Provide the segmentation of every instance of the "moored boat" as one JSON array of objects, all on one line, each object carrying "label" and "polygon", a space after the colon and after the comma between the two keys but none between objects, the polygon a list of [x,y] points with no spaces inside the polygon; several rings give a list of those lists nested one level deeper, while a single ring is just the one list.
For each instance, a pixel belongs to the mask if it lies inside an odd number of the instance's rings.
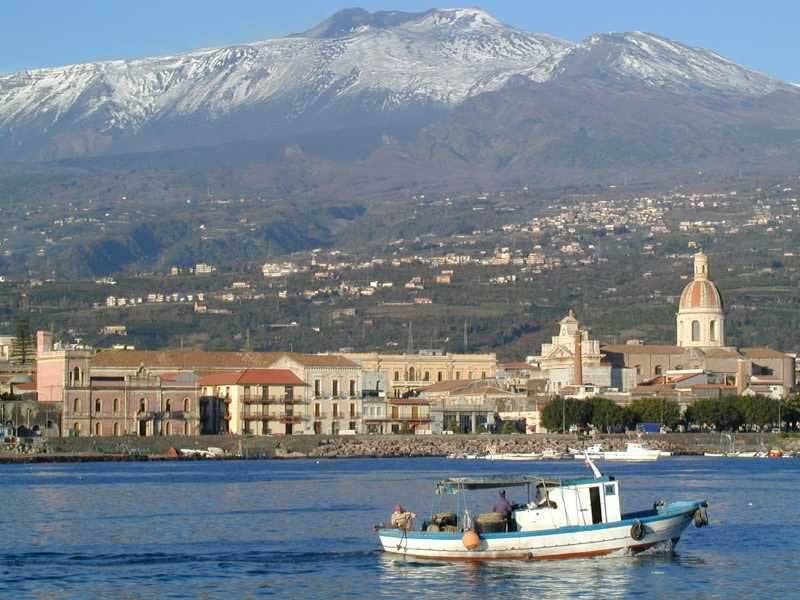
[{"label": "moored boat", "polygon": [[[628,513],[621,513],[620,482],[599,472],[589,458],[594,477],[563,479],[535,475],[458,477],[438,481],[434,489],[437,495],[455,494],[463,513],[438,513],[418,531],[376,525],[381,546],[386,553],[424,558],[473,560],[504,559],[538,560],[596,556],[618,552],[635,553],[660,545],[673,548],[691,521],[700,528],[708,523],[705,500],[681,501],[666,504],[658,502],[650,509]],[[467,507],[466,492],[506,488],[526,488],[527,502],[514,507],[507,519],[499,513],[475,514]],[[443,526],[437,519],[442,514],[448,515],[448,522]]]},{"label": "moored boat", "polygon": [[661,455],[660,451],[646,448],[639,442],[627,442],[625,451],[607,451],[603,453],[604,460],[629,461],[648,461],[657,460]]}]

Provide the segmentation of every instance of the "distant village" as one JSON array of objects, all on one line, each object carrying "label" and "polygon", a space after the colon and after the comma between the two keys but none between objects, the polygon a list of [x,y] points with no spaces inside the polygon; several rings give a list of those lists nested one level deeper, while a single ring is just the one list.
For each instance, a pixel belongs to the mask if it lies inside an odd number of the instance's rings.
[{"label": "distant village", "polygon": [[[727,345],[722,297],[712,278],[709,258],[700,251],[694,255],[694,269],[679,298],[674,343],[648,344],[635,340],[601,346],[572,310],[558,322],[550,343],[543,344],[539,352],[512,362],[498,362],[495,354],[450,353],[437,349],[409,349],[404,353],[356,352],[323,353],[267,352],[221,352],[190,350],[139,350],[125,346],[98,350],[81,344],[63,344],[47,331],[38,330],[29,361],[14,360],[17,344],[12,336],[0,337],[0,392],[6,395],[0,405],[2,423],[35,436],[184,436],[205,434],[292,435],[477,433],[501,429],[523,433],[543,433],[542,408],[553,398],[578,399],[607,398],[623,406],[643,397],[676,400],[683,409],[700,399],[750,395],[782,400],[798,388],[797,356],[765,347],[740,348]],[[145,298],[114,298],[115,306],[153,302],[204,302],[202,294],[160,296],[155,292]],[[265,274],[303,267],[283,263],[264,266]],[[337,271],[336,265],[314,263],[321,273]],[[380,290],[382,282],[375,282],[365,289]],[[441,266],[457,264],[442,256]],[[107,332],[125,336],[124,328]],[[443,285],[451,274],[442,269]],[[213,267],[204,265],[205,274],[213,273]],[[422,285],[413,279],[407,285]]]}]

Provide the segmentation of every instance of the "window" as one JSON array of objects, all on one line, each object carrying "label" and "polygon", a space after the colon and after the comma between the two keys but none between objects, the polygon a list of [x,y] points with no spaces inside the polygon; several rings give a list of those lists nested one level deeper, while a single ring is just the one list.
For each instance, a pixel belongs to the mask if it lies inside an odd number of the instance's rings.
[{"label": "window", "polygon": [[95,413],[100,413],[101,411],[101,402],[99,398],[95,400]]},{"label": "window", "polygon": [[191,412],[191,401],[189,398],[185,398],[183,402],[183,410],[186,414],[187,413]]},{"label": "window", "polygon": [[426,382],[430,380],[430,373],[429,371],[425,371],[424,373],[423,380],[426,381]]},{"label": "window", "polygon": [[716,321],[712,320],[709,325],[709,337],[711,341],[716,341]]},{"label": "window", "polygon": [[657,375],[661,375],[662,373],[662,366],[660,365],[656,365],[654,368],[654,374]]},{"label": "window", "polygon": [[141,398],[139,404],[139,412],[143,413],[146,412],[146,400],[143,398]]},{"label": "window", "polygon": [[486,379],[486,373],[487,372],[483,371],[481,373],[481,380]]},{"label": "window", "polygon": [[115,422],[113,425],[113,434],[115,437],[120,435],[120,427],[118,422]]},{"label": "window", "polygon": [[339,393],[339,381],[337,380],[333,380],[332,383],[332,394],[334,397],[338,397]]},{"label": "window", "polygon": [[411,415],[413,419],[418,419],[419,417],[419,407],[415,406],[412,406],[411,411]]},{"label": "window", "polygon": [[172,424],[171,422],[167,422],[166,427],[166,435],[168,436],[172,435]]},{"label": "window", "polygon": [[460,371],[456,371],[455,375],[456,380],[460,380]]},{"label": "window", "polygon": [[695,320],[691,322],[691,341],[695,342],[700,340],[700,325],[699,321]]},{"label": "window", "polygon": [[74,386],[80,386],[81,384],[81,372],[79,367],[75,367],[73,370],[72,375],[72,382]]},{"label": "window", "polygon": [[76,397],[73,402],[73,413],[79,413],[80,411],[80,400]]},{"label": "window", "polygon": [[284,399],[288,401],[292,401],[294,398],[294,386],[292,385],[288,385],[284,386]]},{"label": "window", "polygon": [[73,433],[76,437],[80,436],[81,430],[81,424],[76,422],[73,426]]},{"label": "window", "polygon": [[399,381],[400,379],[400,375],[399,371],[394,371],[394,375],[393,380],[395,381]]},{"label": "window", "polygon": [[437,381],[440,382],[443,380],[443,375],[442,371],[438,371],[437,374]]},{"label": "window", "polygon": [[410,381],[414,381],[415,379],[415,371],[414,367],[410,367],[409,369],[408,376],[408,380]]},{"label": "window", "polygon": [[355,431],[356,429],[356,422],[354,421],[350,421],[349,424],[349,428],[351,431]]},{"label": "window", "polygon": [[612,496],[616,495],[616,489],[614,485],[612,484],[606,484],[605,487],[605,495],[608,496]]},{"label": "window", "polygon": [[101,436],[102,434],[102,430],[100,421],[95,424],[95,435],[97,436]]},{"label": "window", "polygon": [[350,380],[349,383],[349,396],[353,398],[356,394],[356,381],[354,380]]},{"label": "window", "polygon": [[244,401],[249,401],[251,397],[251,389],[249,385],[247,385],[243,387],[243,397]]},{"label": "window", "polygon": [[113,405],[113,412],[114,414],[118,414],[119,410],[119,399],[114,397],[112,407]]},{"label": "window", "polygon": [[392,406],[391,409],[391,416],[394,420],[395,419],[399,418],[399,410],[397,406]]},{"label": "window", "polygon": [[184,422],[183,427],[183,434],[185,435],[189,435],[189,424],[188,422]]},{"label": "window", "polygon": [[320,398],[320,389],[321,385],[320,384],[320,380],[315,380],[314,383],[314,394],[316,398]]},{"label": "window", "polygon": [[321,416],[321,410],[320,403],[315,403],[314,408],[314,416],[318,418]]},{"label": "window", "polygon": [[332,406],[332,413],[333,417],[338,417],[339,415],[339,410],[338,403],[333,403]]},{"label": "window", "polygon": [[350,403],[349,408],[350,409],[349,416],[351,417],[355,417],[356,415],[356,407],[355,403]]},{"label": "window", "polygon": [[166,402],[165,407],[165,411],[169,413],[170,411],[171,413],[171,399],[167,399]]},{"label": "window", "polygon": [[262,401],[266,401],[268,400],[268,396],[269,386],[265,385],[261,387],[261,399]]}]

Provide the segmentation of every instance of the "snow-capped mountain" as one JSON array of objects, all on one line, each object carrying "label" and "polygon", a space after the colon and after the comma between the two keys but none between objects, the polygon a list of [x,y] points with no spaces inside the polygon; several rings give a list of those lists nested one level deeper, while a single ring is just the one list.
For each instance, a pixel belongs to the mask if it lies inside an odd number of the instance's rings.
[{"label": "snow-capped mountain", "polygon": [[638,83],[685,92],[763,96],[780,89],[797,89],[770,77],[739,66],[707,50],[691,48],[651,34],[635,33],[594,35],[579,45],[547,35],[526,32],[503,24],[483,10],[471,9],[437,9],[417,14],[394,11],[370,13],[360,9],[343,10],[304,33],[268,41],[139,60],[120,60],[25,71],[0,77],[0,159],[40,159],[183,147],[246,139],[261,139],[371,124],[380,129],[383,119],[414,113],[419,124],[480,94],[499,91],[516,77],[542,84],[564,78],[601,78]]}]

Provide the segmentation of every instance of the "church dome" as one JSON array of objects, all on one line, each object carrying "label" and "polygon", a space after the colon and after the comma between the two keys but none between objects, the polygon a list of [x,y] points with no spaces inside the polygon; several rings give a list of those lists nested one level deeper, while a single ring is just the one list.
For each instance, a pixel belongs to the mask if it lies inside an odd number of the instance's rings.
[{"label": "church dome", "polygon": [[708,280],[700,279],[696,279],[687,284],[681,295],[679,307],[682,310],[709,309],[722,310],[722,302],[720,294],[715,284]]}]

